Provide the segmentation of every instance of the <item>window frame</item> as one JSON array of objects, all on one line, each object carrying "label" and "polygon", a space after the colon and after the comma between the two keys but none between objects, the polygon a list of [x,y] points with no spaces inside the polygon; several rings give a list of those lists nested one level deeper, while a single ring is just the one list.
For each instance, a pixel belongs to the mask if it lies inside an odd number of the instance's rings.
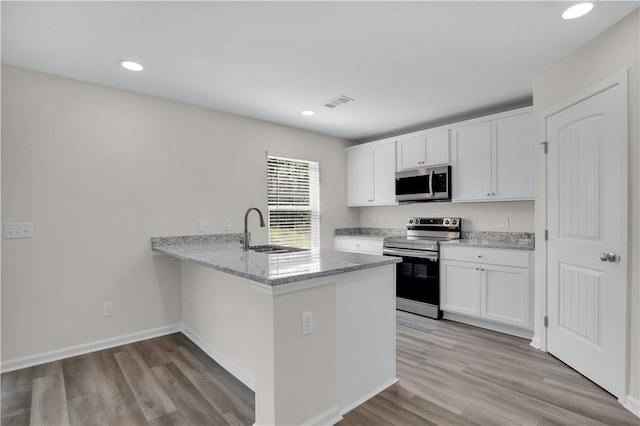
[{"label": "window frame", "polygon": [[[317,250],[320,246],[320,188],[319,165],[318,161],[300,156],[271,152],[267,152],[267,214],[269,243],[287,245]],[[276,221],[285,234],[289,231],[292,236],[288,237],[274,238]],[[289,173],[290,178],[282,186],[278,185],[279,180],[276,175],[280,172]],[[298,230],[297,226],[300,220],[296,218],[297,213],[303,213],[308,212],[308,218]],[[302,163],[306,165],[307,171],[307,180],[303,178],[305,171],[295,163]],[[286,167],[278,168],[278,162],[291,163]],[[282,219],[275,221],[278,211],[282,211]],[[278,192],[274,201],[274,189]],[[308,199],[307,203],[303,204],[304,198]]]}]

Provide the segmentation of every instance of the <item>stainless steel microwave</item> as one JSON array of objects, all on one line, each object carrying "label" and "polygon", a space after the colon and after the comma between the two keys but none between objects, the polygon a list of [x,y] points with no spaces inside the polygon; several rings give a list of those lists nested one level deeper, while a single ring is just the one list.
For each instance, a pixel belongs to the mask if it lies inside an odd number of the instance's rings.
[{"label": "stainless steel microwave", "polygon": [[442,166],[440,167],[430,168],[426,167],[422,168],[404,171],[396,172],[395,177],[395,185],[396,201],[401,203],[410,202],[443,201],[451,201],[451,195],[450,191],[451,185],[451,166]]}]

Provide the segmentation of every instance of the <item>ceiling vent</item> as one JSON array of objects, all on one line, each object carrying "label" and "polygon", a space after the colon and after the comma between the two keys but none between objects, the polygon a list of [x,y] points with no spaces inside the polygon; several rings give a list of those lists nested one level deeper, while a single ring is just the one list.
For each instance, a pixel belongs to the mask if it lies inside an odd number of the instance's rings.
[{"label": "ceiling vent", "polygon": [[332,109],[350,102],[354,102],[354,99],[347,97],[343,95],[337,96],[339,97],[334,98],[322,103],[325,107],[330,108]]}]

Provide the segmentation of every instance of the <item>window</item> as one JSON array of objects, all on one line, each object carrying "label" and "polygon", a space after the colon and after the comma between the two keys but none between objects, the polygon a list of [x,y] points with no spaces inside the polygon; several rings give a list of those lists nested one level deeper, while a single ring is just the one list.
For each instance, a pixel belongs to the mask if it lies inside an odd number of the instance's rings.
[{"label": "window", "polygon": [[309,248],[319,248],[319,210],[320,206],[319,185],[319,169],[318,162],[291,158],[276,155],[268,154],[268,203],[269,243],[274,244],[281,244]]}]

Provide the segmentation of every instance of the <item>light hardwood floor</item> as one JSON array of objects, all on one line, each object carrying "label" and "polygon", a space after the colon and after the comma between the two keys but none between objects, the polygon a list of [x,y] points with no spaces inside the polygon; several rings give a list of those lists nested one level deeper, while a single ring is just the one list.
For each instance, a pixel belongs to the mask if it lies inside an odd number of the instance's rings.
[{"label": "light hardwood floor", "polygon": [[[616,399],[551,356],[531,348],[526,340],[448,321],[437,321],[398,311],[397,352],[398,383],[345,415],[339,424],[344,426],[357,425],[557,425],[640,425],[640,420],[620,406]],[[2,425],[199,425],[254,424],[254,394],[180,333],[8,373],[2,374]]]},{"label": "light hardwood floor", "polygon": [[132,425],[252,425],[254,421],[254,393],[232,376],[180,333],[161,337],[8,373],[2,374],[2,425]]},{"label": "light hardwood floor", "polygon": [[553,357],[530,347],[527,340],[449,321],[437,321],[398,311],[397,318],[397,371],[398,383],[345,415],[339,425],[554,425],[640,425],[640,420],[625,409],[609,394]]}]

